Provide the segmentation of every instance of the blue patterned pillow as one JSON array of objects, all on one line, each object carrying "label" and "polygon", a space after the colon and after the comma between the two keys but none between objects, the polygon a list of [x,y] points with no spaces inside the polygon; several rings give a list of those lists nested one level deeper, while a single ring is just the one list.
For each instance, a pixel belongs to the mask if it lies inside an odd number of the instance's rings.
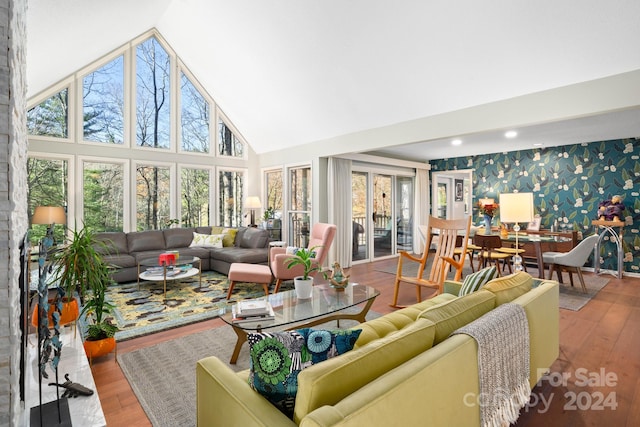
[{"label": "blue patterned pillow", "polygon": [[250,366],[249,385],[265,397],[280,410],[288,416],[292,418],[298,384],[297,379],[298,374],[305,368],[327,359],[344,353],[352,349],[362,330],[343,330],[327,331],[308,328],[291,331],[267,333],[248,333],[248,340],[250,348]]},{"label": "blue patterned pillow", "polygon": [[491,266],[493,267],[488,267],[466,276],[459,292],[459,296],[467,295],[476,291],[480,289],[483,285],[492,280],[498,276],[497,270],[495,266]]}]

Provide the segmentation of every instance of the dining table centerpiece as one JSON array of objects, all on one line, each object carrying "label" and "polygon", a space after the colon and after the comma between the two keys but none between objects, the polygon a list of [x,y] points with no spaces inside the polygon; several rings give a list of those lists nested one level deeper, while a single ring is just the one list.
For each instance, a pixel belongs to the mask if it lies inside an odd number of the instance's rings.
[{"label": "dining table centerpiece", "polygon": [[497,212],[499,205],[494,199],[490,198],[484,198],[479,200],[478,205],[479,212],[483,215],[484,222],[485,228],[485,234],[491,234],[491,225],[493,218]]}]

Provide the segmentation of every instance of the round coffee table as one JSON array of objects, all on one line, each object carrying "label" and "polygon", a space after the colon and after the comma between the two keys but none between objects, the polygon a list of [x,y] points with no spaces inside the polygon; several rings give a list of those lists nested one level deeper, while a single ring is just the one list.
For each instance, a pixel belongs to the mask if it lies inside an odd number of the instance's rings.
[{"label": "round coffee table", "polygon": [[[201,261],[199,257],[187,256],[180,256],[172,265],[160,264],[158,258],[159,257],[142,259],[138,264],[138,290],[140,287],[140,279],[150,281],[163,282],[164,299],[166,300],[166,287],[167,281],[175,281],[199,275],[199,286],[201,286],[201,281],[202,277],[201,270]],[[192,267],[197,262],[198,268]],[[143,267],[148,268],[144,271],[141,271]],[[192,265],[191,267],[187,268],[188,265]]]}]

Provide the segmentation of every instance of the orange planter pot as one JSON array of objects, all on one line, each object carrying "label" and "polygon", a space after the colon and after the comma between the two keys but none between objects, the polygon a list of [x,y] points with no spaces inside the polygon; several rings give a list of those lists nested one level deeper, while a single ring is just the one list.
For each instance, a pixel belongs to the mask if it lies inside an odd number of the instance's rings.
[{"label": "orange planter pot", "polygon": [[[61,315],[60,320],[60,325],[64,325],[73,322],[78,318],[79,314],[79,309],[77,300],[75,298],[70,301],[63,302]],[[31,323],[34,327],[38,328],[38,313],[39,305],[35,304],[33,312],[31,318]],[[53,321],[52,316],[54,309],[53,301],[49,301],[48,322],[49,327],[53,327]]]},{"label": "orange planter pot", "polygon": [[114,337],[93,341],[86,340],[83,344],[86,354],[90,361],[94,358],[98,357],[103,356],[113,351],[116,347],[116,341]]}]

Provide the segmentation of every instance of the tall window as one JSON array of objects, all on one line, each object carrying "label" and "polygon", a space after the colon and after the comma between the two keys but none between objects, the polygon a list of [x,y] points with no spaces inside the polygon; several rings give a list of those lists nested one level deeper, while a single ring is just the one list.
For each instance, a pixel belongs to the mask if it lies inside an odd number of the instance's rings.
[{"label": "tall window", "polygon": [[[60,159],[28,158],[27,165],[28,187],[29,189],[27,198],[29,217],[31,217],[37,206],[57,206],[68,207],[68,175],[69,161]],[[37,242],[44,236],[47,228],[45,225],[33,225],[30,237],[31,242]],[[56,226],[55,233],[56,240],[61,241],[64,235],[64,226]]]},{"label": "tall window", "polygon": [[244,173],[240,171],[228,170],[220,170],[218,175],[219,179],[219,225],[230,227],[242,225],[244,185]]},{"label": "tall window", "polygon": [[228,125],[220,118],[218,122],[219,142],[219,154],[225,156],[240,157],[244,157],[244,145],[241,140],[237,137]]},{"label": "tall window", "polygon": [[[85,221],[97,231],[159,229],[178,219],[184,226],[225,225],[241,225],[243,221],[242,201],[244,197],[246,173],[246,142],[194,76],[156,30],[151,31],[117,48],[116,52],[95,61],[36,97],[28,106],[27,121],[29,136],[31,174],[29,178],[30,210],[43,203],[67,206],[70,214],[82,213],[82,218],[68,218],[68,224],[81,226]],[[230,165],[237,169],[213,174],[221,164]],[[66,158],[63,162],[53,159],[42,160],[35,157]],[[57,154],[41,155],[42,153],[76,153],[66,156]],[[129,170],[132,161],[138,168]],[[220,196],[215,190],[219,180]]]},{"label": "tall window", "polygon": [[308,246],[310,225],[312,194],[311,167],[292,168],[289,172],[290,191],[289,222],[289,241],[293,246],[302,247]]},{"label": "tall window", "polygon": [[283,209],[283,175],[282,170],[273,170],[265,172],[265,179],[266,193],[267,191],[265,208],[269,208],[273,209],[274,215],[279,218],[281,217]]},{"label": "tall window", "polygon": [[83,131],[84,139],[88,141],[116,144],[124,144],[124,56],[120,56],[97,70],[89,74],[83,78]]},{"label": "tall window", "polygon": [[83,162],[83,197],[84,225],[100,231],[123,231],[124,213],[124,164],[119,164],[96,162]]},{"label": "tall window", "polygon": [[205,226],[209,225],[210,211],[210,171],[206,169],[182,168],[180,173],[181,177],[181,223],[183,227],[188,227]]},{"label": "tall window", "polygon": [[29,135],[57,137],[60,138],[68,138],[68,116],[69,112],[68,93],[68,89],[66,88],[29,110],[27,114],[27,127]]},{"label": "tall window", "polygon": [[170,171],[169,167],[165,167],[152,165],[138,165],[136,169],[136,225],[138,230],[146,230],[161,229],[168,225],[170,219],[170,199],[169,195],[170,179]]},{"label": "tall window", "polygon": [[183,151],[200,153],[209,153],[210,149],[209,129],[210,115],[210,105],[185,74],[181,72],[181,148]]},{"label": "tall window", "polygon": [[138,146],[168,149],[170,145],[170,131],[171,127],[170,114],[170,57],[154,36],[136,46],[136,142]]}]

